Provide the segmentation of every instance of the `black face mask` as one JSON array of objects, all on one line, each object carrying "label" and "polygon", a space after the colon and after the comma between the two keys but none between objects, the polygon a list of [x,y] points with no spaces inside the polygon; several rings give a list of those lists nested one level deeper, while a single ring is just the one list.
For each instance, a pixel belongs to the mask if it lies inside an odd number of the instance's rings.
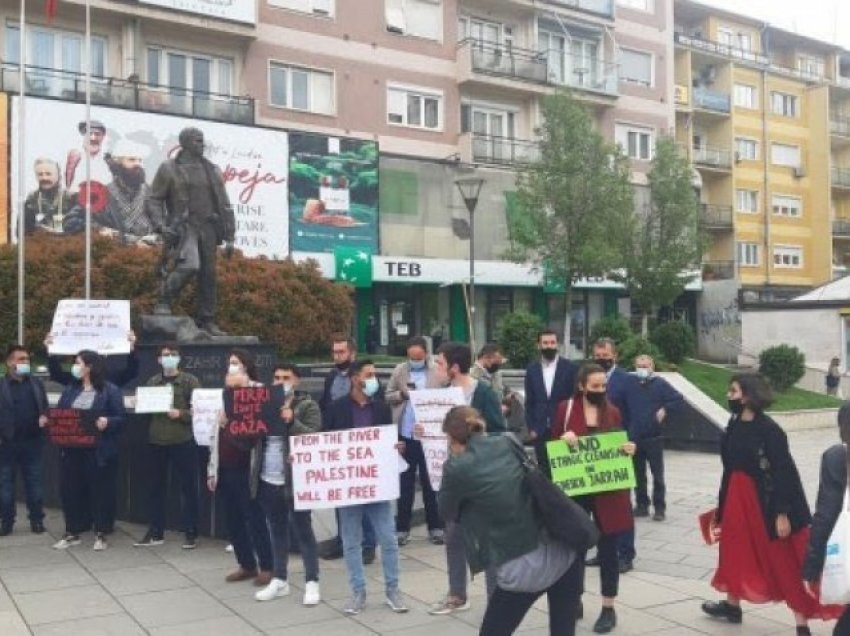
[{"label": "black face mask", "polygon": [[593,405],[598,407],[602,406],[605,402],[605,397],[606,395],[604,391],[585,391],[585,396],[589,403]]},{"label": "black face mask", "polygon": [[350,367],[351,363],[351,361],[345,361],[343,362],[335,363],[335,366],[337,370],[341,371],[345,371]]},{"label": "black face mask", "polygon": [[493,374],[497,373],[500,369],[501,368],[501,364],[493,364],[491,365],[485,367],[485,368],[488,373]]},{"label": "black face mask", "polygon": [[739,398],[735,399],[729,399],[727,403],[728,409],[732,414],[736,415],[740,415],[744,408],[743,401]]},{"label": "black face mask", "polygon": [[602,359],[600,358],[593,361],[605,371],[608,372],[613,366],[615,362],[611,359]]},{"label": "black face mask", "polygon": [[557,348],[544,348],[540,350],[542,355],[546,360],[550,361],[554,360],[557,356],[558,352]]}]

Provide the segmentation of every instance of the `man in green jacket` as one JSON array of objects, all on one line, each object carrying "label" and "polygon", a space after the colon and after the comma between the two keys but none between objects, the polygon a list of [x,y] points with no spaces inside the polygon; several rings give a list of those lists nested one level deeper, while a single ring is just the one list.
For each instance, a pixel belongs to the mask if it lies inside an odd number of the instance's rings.
[{"label": "man in green jacket", "polygon": [[173,404],[169,412],[152,414],[149,431],[149,446],[150,452],[147,477],[151,483],[149,529],[142,540],[134,544],[137,548],[161,545],[164,541],[165,515],[167,496],[167,479],[169,462],[180,483],[182,494],[182,529],[185,534],[184,549],[194,549],[197,543],[199,507],[198,450],[193,437],[191,410],[191,398],[193,390],[200,387],[200,382],[195,376],[180,369],[180,353],[178,345],[170,343],[161,346],[158,360],[162,370],[147,381],[146,386],[171,386],[173,390]]}]

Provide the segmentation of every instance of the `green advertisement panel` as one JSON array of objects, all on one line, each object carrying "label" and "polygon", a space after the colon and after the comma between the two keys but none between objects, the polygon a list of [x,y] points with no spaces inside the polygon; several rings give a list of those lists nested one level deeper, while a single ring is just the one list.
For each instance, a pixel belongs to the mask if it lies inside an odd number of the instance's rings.
[{"label": "green advertisement panel", "polygon": [[289,137],[290,162],[289,178],[290,247],[292,251],[321,252],[332,252],[338,247],[359,248],[375,254],[378,250],[378,145],[374,142],[306,133],[290,132]]},{"label": "green advertisement panel", "polygon": [[622,447],[628,440],[626,432],[613,432],[602,434],[579,437],[577,446],[571,446],[563,441],[555,441],[547,443],[547,454],[550,464],[553,482],[571,496],[585,495],[618,490],[631,489],[636,485],[632,458],[626,454]]}]

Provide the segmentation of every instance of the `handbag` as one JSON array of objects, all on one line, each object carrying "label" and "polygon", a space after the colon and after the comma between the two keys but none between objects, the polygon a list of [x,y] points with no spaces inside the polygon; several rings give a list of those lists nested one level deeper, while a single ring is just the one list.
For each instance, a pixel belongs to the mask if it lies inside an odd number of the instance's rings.
[{"label": "handbag", "polygon": [[597,544],[600,536],[599,530],[585,510],[571,499],[558,487],[546,477],[527,455],[518,441],[513,436],[507,435],[514,451],[524,470],[524,483],[531,496],[536,515],[552,539],[562,542],[568,547],[580,553],[585,552]]},{"label": "handbag", "polygon": [[[848,472],[848,483],[845,487],[842,510],[833,528],[826,545],[826,554],[821,582],[820,597],[821,602],[825,604],[850,604],[850,472]],[[850,470],[850,450],[848,450],[848,470]]]}]

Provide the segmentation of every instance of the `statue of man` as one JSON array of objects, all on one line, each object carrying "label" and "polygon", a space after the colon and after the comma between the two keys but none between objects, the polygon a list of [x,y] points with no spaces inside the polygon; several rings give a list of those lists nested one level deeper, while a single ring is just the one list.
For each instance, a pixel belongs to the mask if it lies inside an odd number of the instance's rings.
[{"label": "statue of man", "polygon": [[204,157],[204,137],[202,131],[190,127],[182,130],[179,135],[180,150],[175,158],[163,162],[158,169],[151,187],[150,198],[153,214],[161,219],[161,230],[167,254],[173,255],[173,269],[164,268],[164,279],[155,314],[170,315],[172,303],[193,275],[197,275],[198,291],[198,305],[195,320],[198,326],[212,335],[225,335],[215,323],[216,296],[216,255],[218,246],[223,242],[225,246],[225,256],[229,258],[233,253],[235,228],[234,214],[224,187],[223,175],[218,167]]}]

